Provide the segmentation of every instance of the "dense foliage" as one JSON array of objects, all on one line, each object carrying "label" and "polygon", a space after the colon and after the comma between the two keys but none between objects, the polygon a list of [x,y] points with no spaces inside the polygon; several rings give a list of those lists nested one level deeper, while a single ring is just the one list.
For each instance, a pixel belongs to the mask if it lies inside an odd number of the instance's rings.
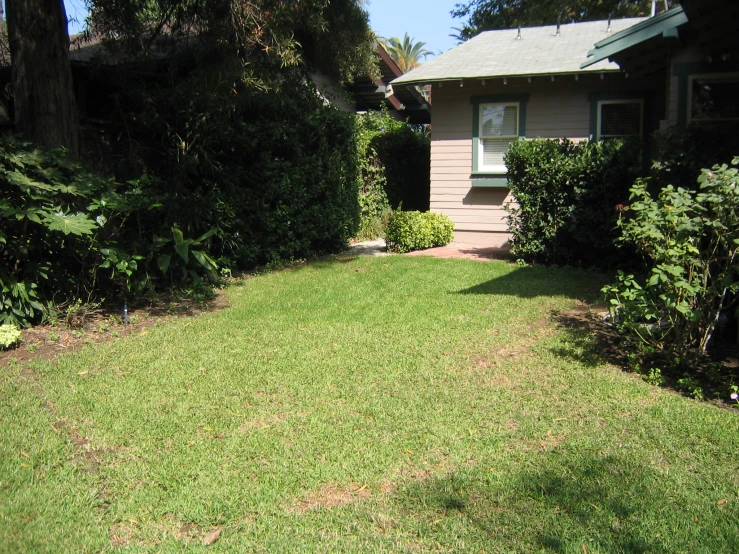
[{"label": "dense foliage", "polygon": [[361,239],[371,239],[384,235],[388,218],[392,210],[402,207],[408,210],[426,211],[429,207],[430,155],[430,141],[427,131],[396,120],[383,112],[376,112],[357,115],[357,145],[360,170],[360,194],[361,222],[357,237]]},{"label": "dense foliage", "polygon": [[0,323],[10,323],[24,326],[45,319],[51,306],[79,297],[136,294],[160,280],[166,282],[216,270],[216,265],[202,249],[212,232],[197,240],[187,238],[178,227],[161,216],[163,207],[172,196],[151,194],[151,181],[146,178],[122,184],[91,171],[80,162],[72,160],[65,150],[48,150],[13,140],[0,142]]},{"label": "dense foliage", "polygon": [[703,170],[698,179],[698,192],[667,186],[655,196],[649,193],[645,182],[639,180],[632,189],[632,201],[626,214],[618,223],[623,233],[621,241],[634,246],[645,259],[649,272],[645,280],[619,271],[618,282],[603,289],[609,298],[614,319],[622,329],[649,345],[668,352],[675,352],[679,363],[685,363],[687,353],[692,349],[705,350],[721,313],[729,310],[733,293],[739,291],[739,266],[737,256],[739,249],[739,190],[737,186],[737,158],[731,167],[725,165]]},{"label": "dense foliage", "polygon": [[398,210],[390,217],[387,228],[386,239],[388,250],[392,252],[401,253],[447,245],[453,238],[454,225],[448,217],[442,214],[431,212],[407,211]]},{"label": "dense foliage", "polygon": [[344,81],[373,67],[374,36],[369,27],[368,15],[359,0],[256,0],[245,2],[233,2],[229,0],[90,0],[89,32],[102,39],[111,50],[139,58],[160,59],[191,45],[190,55],[200,63],[209,63],[214,55],[217,59],[243,60],[239,79],[257,87],[280,80],[284,67],[307,67]]},{"label": "dense foliage", "polygon": [[615,267],[629,260],[628,249],[616,249],[618,206],[627,201],[630,187],[636,176],[634,167],[638,156],[638,144],[613,140],[575,143],[571,141],[538,139],[514,142],[505,157],[509,184],[518,206],[509,207],[509,229],[512,234],[512,255],[529,263]]},{"label": "dense foliage", "polygon": [[578,0],[574,1],[554,0],[470,0],[464,3],[456,4],[451,13],[455,18],[466,18],[464,25],[458,31],[460,40],[467,40],[486,30],[513,28],[517,26],[535,26],[598,20],[612,18],[634,17],[648,15],[652,4],[651,0]]},{"label": "dense foliage", "polygon": [[299,73],[286,72],[280,86],[266,94],[236,79],[227,64],[195,72],[185,79],[163,84],[155,83],[128,92],[118,125],[127,132],[122,134],[119,149],[157,179],[157,185],[175,198],[166,208],[165,220],[180,223],[188,236],[198,236],[215,227],[220,230],[211,243],[211,251],[221,264],[240,268],[340,249],[355,234],[358,223],[357,180],[357,155],[354,143],[355,128],[352,116],[326,104],[311,84]]},{"label": "dense foliage", "polygon": [[697,179],[702,169],[730,163],[739,150],[739,122],[715,122],[709,125],[701,124],[693,124],[684,129],[672,128],[654,133],[653,140],[655,155],[655,162],[652,168],[650,190],[655,191],[672,184],[676,188],[682,187],[687,190],[695,190],[697,186]]}]

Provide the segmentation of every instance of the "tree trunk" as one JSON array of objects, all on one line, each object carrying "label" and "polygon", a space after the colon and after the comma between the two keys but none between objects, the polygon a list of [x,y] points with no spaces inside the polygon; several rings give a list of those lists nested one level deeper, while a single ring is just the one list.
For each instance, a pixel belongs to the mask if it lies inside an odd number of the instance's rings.
[{"label": "tree trunk", "polygon": [[62,0],[6,0],[6,14],[13,75],[13,89],[15,129],[36,143],[50,147],[65,147],[76,157],[79,153],[79,117],[74,92],[69,55],[69,39],[66,13]]}]

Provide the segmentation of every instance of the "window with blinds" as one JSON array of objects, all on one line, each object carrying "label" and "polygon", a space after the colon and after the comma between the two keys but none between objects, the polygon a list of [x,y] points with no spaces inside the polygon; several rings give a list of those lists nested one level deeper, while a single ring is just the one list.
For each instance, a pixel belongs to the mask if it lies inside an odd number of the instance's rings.
[{"label": "window with blinds", "polygon": [[518,139],[519,135],[518,125],[519,121],[519,103],[504,103],[499,104],[480,104],[480,127],[479,132],[481,169],[491,171],[506,171],[504,160],[504,156],[508,149],[511,142]]},{"label": "window with blinds", "polygon": [[613,138],[641,137],[642,133],[643,107],[643,100],[619,100],[617,101],[603,101],[599,103],[598,134],[598,139]]}]

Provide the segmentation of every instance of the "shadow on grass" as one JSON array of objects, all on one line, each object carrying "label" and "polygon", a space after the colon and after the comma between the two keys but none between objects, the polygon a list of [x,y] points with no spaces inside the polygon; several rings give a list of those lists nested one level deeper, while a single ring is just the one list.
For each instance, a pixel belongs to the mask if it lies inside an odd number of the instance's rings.
[{"label": "shadow on grass", "polygon": [[515,296],[523,298],[532,298],[548,296],[565,296],[593,301],[600,298],[600,289],[608,280],[608,276],[598,273],[566,268],[549,268],[542,266],[520,267],[511,272],[463,290],[456,291],[461,294],[500,295]]},{"label": "shadow on grass", "polygon": [[565,339],[560,346],[550,350],[559,357],[572,359],[590,368],[599,366],[606,363],[622,367],[626,366],[626,353],[624,349],[622,336],[615,330],[597,319],[595,315],[585,311],[578,311],[574,310],[567,312],[552,312],[551,317],[559,329],[564,333]]},{"label": "shadow on grass", "polygon": [[535,455],[534,464],[515,472],[495,477],[483,469],[465,468],[456,473],[413,483],[399,491],[397,500],[403,510],[413,513],[419,521],[444,521],[445,533],[434,537],[442,543],[463,538],[472,548],[493,552],[513,551],[588,552],[668,552],[723,551],[730,545],[739,544],[739,529],[736,515],[718,507],[710,500],[701,499],[697,501],[681,491],[680,482],[627,455],[599,455],[586,452],[551,452]]},{"label": "shadow on grass", "polygon": [[564,339],[559,346],[549,349],[558,357],[572,359],[591,369],[606,363],[616,366],[627,372],[636,372],[648,377],[652,368],[659,368],[660,386],[687,397],[693,397],[690,387],[682,386],[680,381],[687,377],[694,382],[693,388],[700,388],[704,398],[724,407],[735,405],[729,398],[730,386],[739,380],[739,360],[734,343],[720,342],[713,352],[709,352],[710,357],[697,356],[685,367],[671,365],[669,354],[657,351],[647,355],[643,353],[629,339],[601,321],[592,313],[574,311],[554,313],[550,316],[564,335]]}]

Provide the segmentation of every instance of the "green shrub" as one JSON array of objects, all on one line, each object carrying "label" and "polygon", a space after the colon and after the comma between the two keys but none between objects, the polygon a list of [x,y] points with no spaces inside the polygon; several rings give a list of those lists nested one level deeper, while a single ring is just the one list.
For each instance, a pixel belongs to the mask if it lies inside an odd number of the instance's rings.
[{"label": "green shrub", "polygon": [[[639,180],[632,189],[632,203],[619,221],[623,242],[634,246],[644,258],[648,269],[648,276],[641,278],[619,271],[618,282],[603,289],[609,301],[613,319],[623,331],[658,349],[672,354],[678,365],[687,363],[691,350],[705,351],[721,312],[730,308],[731,295],[739,290],[739,191],[737,187],[738,168],[725,165],[703,170],[698,180],[698,192],[667,186],[655,198],[647,189],[647,183]],[[739,164],[737,157],[732,164]]]},{"label": "green shrub", "polygon": [[[0,143],[0,323],[27,326],[45,319],[51,303],[64,304],[89,293],[101,297],[135,295],[159,280],[167,285],[198,274],[197,270],[215,270],[202,244],[183,237],[173,229],[163,227],[161,212],[167,196],[151,194],[152,182],[146,178],[120,183],[91,170],[81,162],[71,159],[66,151],[40,148],[8,137]],[[156,262],[171,252],[181,261],[158,267]],[[175,233],[173,239],[157,238],[168,231]]]},{"label": "green shrub", "polygon": [[20,344],[21,340],[21,332],[15,325],[0,325],[0,350],[8,350]]},{"label": "green shrub", "polygon": [[[44,149],[10,138],[0,143],[0,323],[24,326],[44,319],[48,302],[54,297],[58,303],[78,294],[84,289],[110,285],[113,277],[99,267],[110,259],[111,252],[105,249],[106,244],[124,256],[118,242],[122,224],[134,205],[125,201],[121,188],[134,189],[136,184],[124,187],[91,171],[69,157],[65,151]],[[136,268],[137,261],[126,255],[125,265],[113,270],[125,276],[124,281],[130,281],[126,271]]]},{"label": "green shrub", "polygon": [[696,190],[697,181],[702,169],[730,162],[739,150],[739,122],[733,121],[706,123],[694,123],[683,129],[672,128],[654,133],[652,140],[654,145],[655,159],[651,172],[651,190],[659,190],[670,184],[677,188],[683,188],[687,190]]},{"label": "green shrub", "polygon": [[118,149],[123,153],[134,152],[147,172],[156,177],[157,191],[174,197],[162,217],[167,229],[177,224],[186,237],[198,237],[217,227],[218,232],[209,239],[208,251],[225,265],[243,268],[339,250],[357,233],[359,215],[354,117],[326,104],[303,76],[285,71],[278,87],[265,91],[239,80],[241,66],[233,67],[225,63],[196,71],[185,78],[173,75],[173,80],[129,89],[123,94],[119,125],[127,130]]},{"label": "green shrub", "polygon": [[429,207],[430,159],[430,141],[427,131],[393,119],[387,112],[371,112],[356,116],[357,130],[356,140],[359,166],[359,200],[361,215],[359,231],[356,238],[366,240],[383,236],[390,214],[401,205],[410,210],[427,211]]},{"label": "green shrub", "polygon": [[519,259],[532,263],[610,267],[622,265],[631,255],[626,249],[617,249],[615,245],[618,233],[615,227],[618,216],[617,206],[626,202],[629,188],[636,176],[634,167],[638,154],[638,145],[615,140],[575,143],[571,141],[538,139],[514,142],[505,157],[510,188],[518,204],[509,208],[509,230],[512,234],[512,254]]},{"label": "green shrub", "polygon": [[384,167],[387,180],[386,191],[391,208],[396,210],[402,205],[405,210],[425,212],[429,210],[430,188],[430,136],[426,127],[395,122],[395,124],[387,127],[384,132],[374,137],[372,145]]},{"label": "green shrub", "polygon": [[453,239],[454,225],[448,217],[442,214],[427,212],[423,213],[416,211],[402,211],[398,210],[391,217],[388,223],[386,237],[386,241],[389,251],[400,253],[446,245]]}]

